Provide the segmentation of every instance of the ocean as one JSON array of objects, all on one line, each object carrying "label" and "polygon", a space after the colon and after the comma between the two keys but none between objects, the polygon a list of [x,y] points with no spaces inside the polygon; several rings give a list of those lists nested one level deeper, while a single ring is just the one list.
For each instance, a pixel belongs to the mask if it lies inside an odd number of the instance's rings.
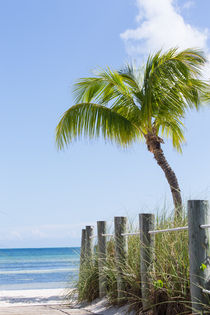
[{"label": "ocean", "polygon": [[75,282],[78,278],[80,248],[46,248],[12,249],[0,249],[0,290],[18,290],[41,289],[56,289],[74,287]]}]

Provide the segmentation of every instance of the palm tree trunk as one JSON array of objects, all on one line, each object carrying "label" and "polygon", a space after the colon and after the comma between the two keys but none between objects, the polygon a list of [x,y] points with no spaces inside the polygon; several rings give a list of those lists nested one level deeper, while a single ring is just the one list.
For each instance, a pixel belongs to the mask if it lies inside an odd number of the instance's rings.
[{"label": "palm tree trunk", "polygon": [[164,173],[169,184],[173,199],[173,201],[175,209],[175,217],[179,217],[181,215],[182,209],[182,202],[181,193],[176,175],[168,163],[161,148],[161,144],[159,143],[164,143],[162,139],[155,135],[148,134],[147,136],[146,134],[146,141],[148,148],[149,151],[153,153],[154,157],[156,160],[158,165],[160,166]]}]

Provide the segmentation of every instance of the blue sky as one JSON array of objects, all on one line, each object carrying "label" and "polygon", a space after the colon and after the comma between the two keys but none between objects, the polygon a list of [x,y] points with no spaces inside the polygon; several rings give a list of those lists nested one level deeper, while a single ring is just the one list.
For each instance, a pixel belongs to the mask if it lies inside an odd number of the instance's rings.
[{"label": "blue sky", "polygon": [[[0,122],[1,145],[0,166],[0,247],[21,247],[74,246],[80,244],[80,229],[87,224],[93,224],[98,220],[108,220],[110,223],[115,215],[129,215],[132,219],[141,211],[156,212],[166,201],[170,210],[172,208],[170,192],[164,176],[144,144],[135,145],[126,151],[101,141],[78,141],[63,152],[58,152],[55,145],[55,128],[62,114],[73,102],[71,91],[74,81],[78,78],[88,75],[98,67],[119,67],[128,60],[135,59],[141,63],[149,53],[161,48],[165,49],[172,46],[187,47],[200,47],[209,55],[209,35],[210,25],[209,18],[210,4],[208,0],[186,1],[159,0],[157,5],[157,0],[121,0],[109,1],[30,0],[0,0],[0,37],[1,41],[0,58],[1,67],[0,78],[1,91],[0,96],[1,111]],[[186,142],[183,146],[183,155],[176,153],[169,142],[164,145],[163,149],[180,182],[184,199],[194,198],[210,199],[210,147],[209,143],[210,125],[210,108],[206,107],[198,113],[189,113],[186,120]],[[207,65],[204,76],[210,78],[210,67]]]}]

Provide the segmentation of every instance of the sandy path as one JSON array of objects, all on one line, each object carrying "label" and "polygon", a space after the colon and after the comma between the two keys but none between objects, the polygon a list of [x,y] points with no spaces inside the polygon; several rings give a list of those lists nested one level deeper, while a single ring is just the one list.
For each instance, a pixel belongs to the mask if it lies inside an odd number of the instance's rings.
[{"label": "sandy path", "polygon": [[127,307],[116,308],[109,305],[108,304],[106,299],[99,299],[94,301],[90,304],[85,303],[78,305],[72,305],[71,308],[68,304],[69,300],[64,300],[65,290],[61,289],[51,289],[45,290],[33,290],[19,291],[21,290],[13,291],[0,291],[0,315],[89,315],[93,314],[102,315],[113,315],[134,314],[129,312]]},{"label": "sandy path", "polygon": [[3,307],[24,306],[28,305],[26,306],[49,304],[49,305],[56,304],[62,304],[63,301],[66,305],[64,297],[65,293],[65,289],[42,289],[40,290],[8,290],[0,291],[0,308]]},{"label": "sandy path", "polygon": [[82,309],[71,309],[68,307],[63,306],[65,305],[45,305],[41,306],[36,305],[32,306],[19,306],[13,307],[15,306],[9,307],[4,307],[0,308],[0,315],[83,315],[100,314],[98,313],[93,313],[90,311]]}]

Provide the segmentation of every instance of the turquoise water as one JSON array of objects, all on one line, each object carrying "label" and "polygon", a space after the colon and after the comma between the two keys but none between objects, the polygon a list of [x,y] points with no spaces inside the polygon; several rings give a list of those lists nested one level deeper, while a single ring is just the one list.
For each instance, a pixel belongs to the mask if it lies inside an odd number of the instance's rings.
[{"label": "turquoise water", "polygon": [[79,261],[79,256],[80,248],[74,248],[48,248],[16,249],[0,249],[0,290],[16,290],[39,289],[60,288],[73,287],[78,277]]}]

